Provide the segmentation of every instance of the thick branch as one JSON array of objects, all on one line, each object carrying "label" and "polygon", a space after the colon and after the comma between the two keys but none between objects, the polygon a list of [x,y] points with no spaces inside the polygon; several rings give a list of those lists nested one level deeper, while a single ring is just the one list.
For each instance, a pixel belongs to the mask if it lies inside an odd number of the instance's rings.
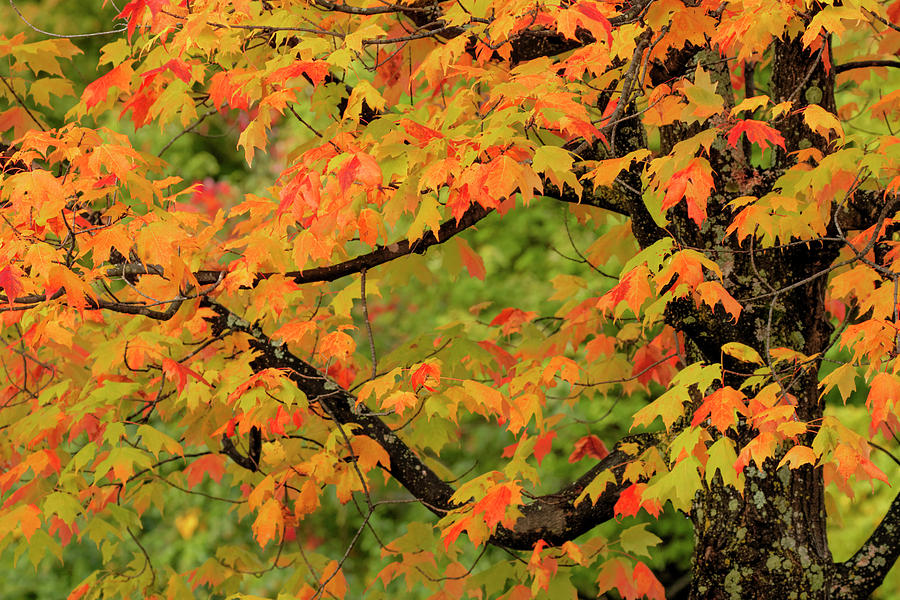
[{"label": "thick branch", "polygon": [[629,216],[626,207],[626,192],[620,191],[619,185],[615,183],[611,186],[600,187],[591,191],[586,187],[580,195],[571,187],[564,185],[562,191],[555,185],[545,180],[543,196],[566,203],[579,204],[601,208],[617,213]]},{"label": "thick branch", "polygon": [[837,575],[832,591],[832,598],[844,600],[861,600],[867,598],[882,584],[885,577],[900,556],[900,493],[893,501],[886,515],[876,529],[858,551],[848,560],[836,566]]},{"label": "thick branch", "polygon": [[[243,332],[251,336],[250,345],[256,353],[252,365],[255,370],[270,368],[287,370],[293,382],[314,402],[318,402],[329,415],[342,425],[357,424],[359,432],[375,440],[389,455],[391,475],[427,508],[440,517],[459,506],[450,501],[455,490],[425,464],[382,419],[371,412],[365,405],[357,404],[356,398],[310,364],[290,353],[281,342],[274,342],[263,333],[260,328],[241,319],[220,304],[204,298],[201,303],[215,312],[216,316],[208,318],[215,336],[227,330]],[[574,501],[591,481],[601,472],[610,469],[619,477],[627,462],[634,458],[634,454],[628,454],[621,449],[622,443],[637,444],[639,450],[650,446],[656,440],[651,435],[624,439],[612,453],[572,484],[555,493],[539,497],[521,508],[523,515],[512,530],[499,528],[491,539],[492,543],[513,549],[530,550],[539,538],[555,545],[571,540],[612,517],[614,505],[624,484],[609,484],[594,505],[588,498],[576,507]]]}]

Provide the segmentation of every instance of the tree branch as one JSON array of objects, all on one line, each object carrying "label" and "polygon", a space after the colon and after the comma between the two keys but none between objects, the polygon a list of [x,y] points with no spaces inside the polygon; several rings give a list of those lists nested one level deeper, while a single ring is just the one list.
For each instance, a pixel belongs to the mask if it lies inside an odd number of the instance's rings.
[{"label": "tree branch", "polygon": [[900,68],[900,61],[887,59],[883,60],[869,60],[853,61],[838,65],[835,65],[835,72],[839,74],[850,70],[871,67],[887,67]]},{"label": "tree branch", "polygon": [[[204,298],[201,305],[212,309],[216,316],[208,317],[214,335],[220,335],[227,330],[244,332],[251,337],[249,345],[257,353],[250,365],[257,371],[268,368],[287,370],[292,381],[313,401],[320,403],[329,415],[342,425],[357,424],[359,432],[376,441],[387,453],[390,459],[390,473],[397,481],[434,514],[441,516],[461,506],[451,502],[454,489],[422,461],[388,425],[364,405],[357,403],[356,398],[310,364],[289,352],[281,342],[271,340],[257,325],[248,323],[217,302]],[[618,443],[612,453],[574,482],[555,493],[535,498],[532,502],[521,507],[522,516],[512,530],[499,527],[489,541],[494,544],[516,550],[531,550],[534,543],[541,539],[554,546],[575,538],[601,523],[613,517],[613,508],[620,492],[628,485],[620,483],[609,484],[594,505],[588,498],[575,507],[574,501],[594,478],[603,471],[611,470],[619,479],[627,463],[643,450],[658,442],[654,435],[628,437]]]},{"label": "tree branch", "polygon": [[[299,271],[288,272],[284,274],[298,284],[328,281],[333,281],[345,276],[358,273],[364,269],[368,270],[412,253],[423,254],[428,248],[445,242],[457,234],[471,227],[491,213],[493,209],[485,208],[478,204],[473,204],[458,221],[451,219],[442,223],[437,232],[428,231],[415,241],[404,240],[385,246],[378,246],[371,252],[337,264]],[[199,284],[208,284],[217,281],[220,271],[199,271],[195,275]],[[255,279],[252,286],[258,285],[261,281],[279,273],[259,273]]]},{"label": "tree branch", "polygon": [[[385,246],[378,246],[371,252],[340,263],[299,271],[292,271],[283,274],[298,284],[331,281],[375,267],[413,253],[424,254],[430,247],[442,244],[457,234],[471,227],[494,211],[476,204],[470,207],[458,221],[451,219],[442,223],[437,232],[428,231],[415,241],[402,240]],[[110,267],[106,273],[108,277],[134,277],[146,275],[164,276],[164,269],[159,265],[129,262]],[[193,273],[200,285],[210,285],[218,282],[226,271],[212,270],[203,270]],[[14,299],[18,303],[34,304],[46,299],[42,294]],[[252,285],[256,286],[262,281],[279,273],[270,272],[257,274]]]},{"label": "tree branch", "polygon": [[835,579],[836,584],[832,590],[832,598],[843,600],[861,600],[867,598],[882,584],[885,577],[900,556],[900,494],[898,494],[879,525],[857,552],[847,561],[835,565],[838,575]]}]

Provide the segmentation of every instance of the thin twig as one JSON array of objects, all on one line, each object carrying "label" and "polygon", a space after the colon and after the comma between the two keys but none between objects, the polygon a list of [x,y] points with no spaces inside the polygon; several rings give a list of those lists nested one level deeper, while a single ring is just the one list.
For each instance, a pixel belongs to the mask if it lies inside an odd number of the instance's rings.
[{"label": "thin twig", "polygon": [[366,285],[366,274],[367,270],[364,267],[361,271],[361,300],[364,320],[369,346],[372,365],[370,381],[377,377],[377,360],[375,344],[372,330],[367,306]]},{"label": "thin twig", "polygon": [[100,32],[76,34],[58,34],[39,29],[26,19],[15,4],[13,0],[9,0],[10,5],[24,23],[30,28],[36,32],[52,37],[59,38],[83,38],[117,34],[127,31],[127,27],[123,27],[112,30]]}]

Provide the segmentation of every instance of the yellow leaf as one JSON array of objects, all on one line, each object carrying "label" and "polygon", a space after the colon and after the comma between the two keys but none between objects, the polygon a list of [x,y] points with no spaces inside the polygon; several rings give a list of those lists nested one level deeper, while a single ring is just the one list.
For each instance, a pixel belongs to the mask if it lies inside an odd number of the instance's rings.
[{"label": "yellow leaf", "polygon": [[722,345],[722,352],[743,362],[748,362],[762,365],[764,362],[758,352],[753,348],[738,342],[728,342]]},{"label": "yellow leaf", "polygon": [[735,116],[744,111],[749,111],[751,112],[763,106],[767,105],[769,101],[769,97],[765,95],[762,95],[749,98],[746,98],[733,108],[730,112],[731,116]]},{"label": "yellow leaf", "polygon": [[817,104],[812,104],[803,109],[803,118],[809,128],[816,133],[828,140],[832,131],[836,133],[839,137],[843,138],[844,134],[842,126],[835,115],[827,111]]}]

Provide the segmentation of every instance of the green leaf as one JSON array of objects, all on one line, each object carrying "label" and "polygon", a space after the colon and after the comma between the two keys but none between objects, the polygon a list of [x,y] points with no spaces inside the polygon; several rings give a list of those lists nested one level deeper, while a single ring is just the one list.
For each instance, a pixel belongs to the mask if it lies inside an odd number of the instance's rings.
[{"label": "green leaf", "polygon": [[658,545],[662,540],[651,532],[646,531],[647,523],[642,523],[626,529],[619,535],[619,540],[620,546],[625,553],[636,555],[640,555],[650,557],[648,550],[649,547]]}]

